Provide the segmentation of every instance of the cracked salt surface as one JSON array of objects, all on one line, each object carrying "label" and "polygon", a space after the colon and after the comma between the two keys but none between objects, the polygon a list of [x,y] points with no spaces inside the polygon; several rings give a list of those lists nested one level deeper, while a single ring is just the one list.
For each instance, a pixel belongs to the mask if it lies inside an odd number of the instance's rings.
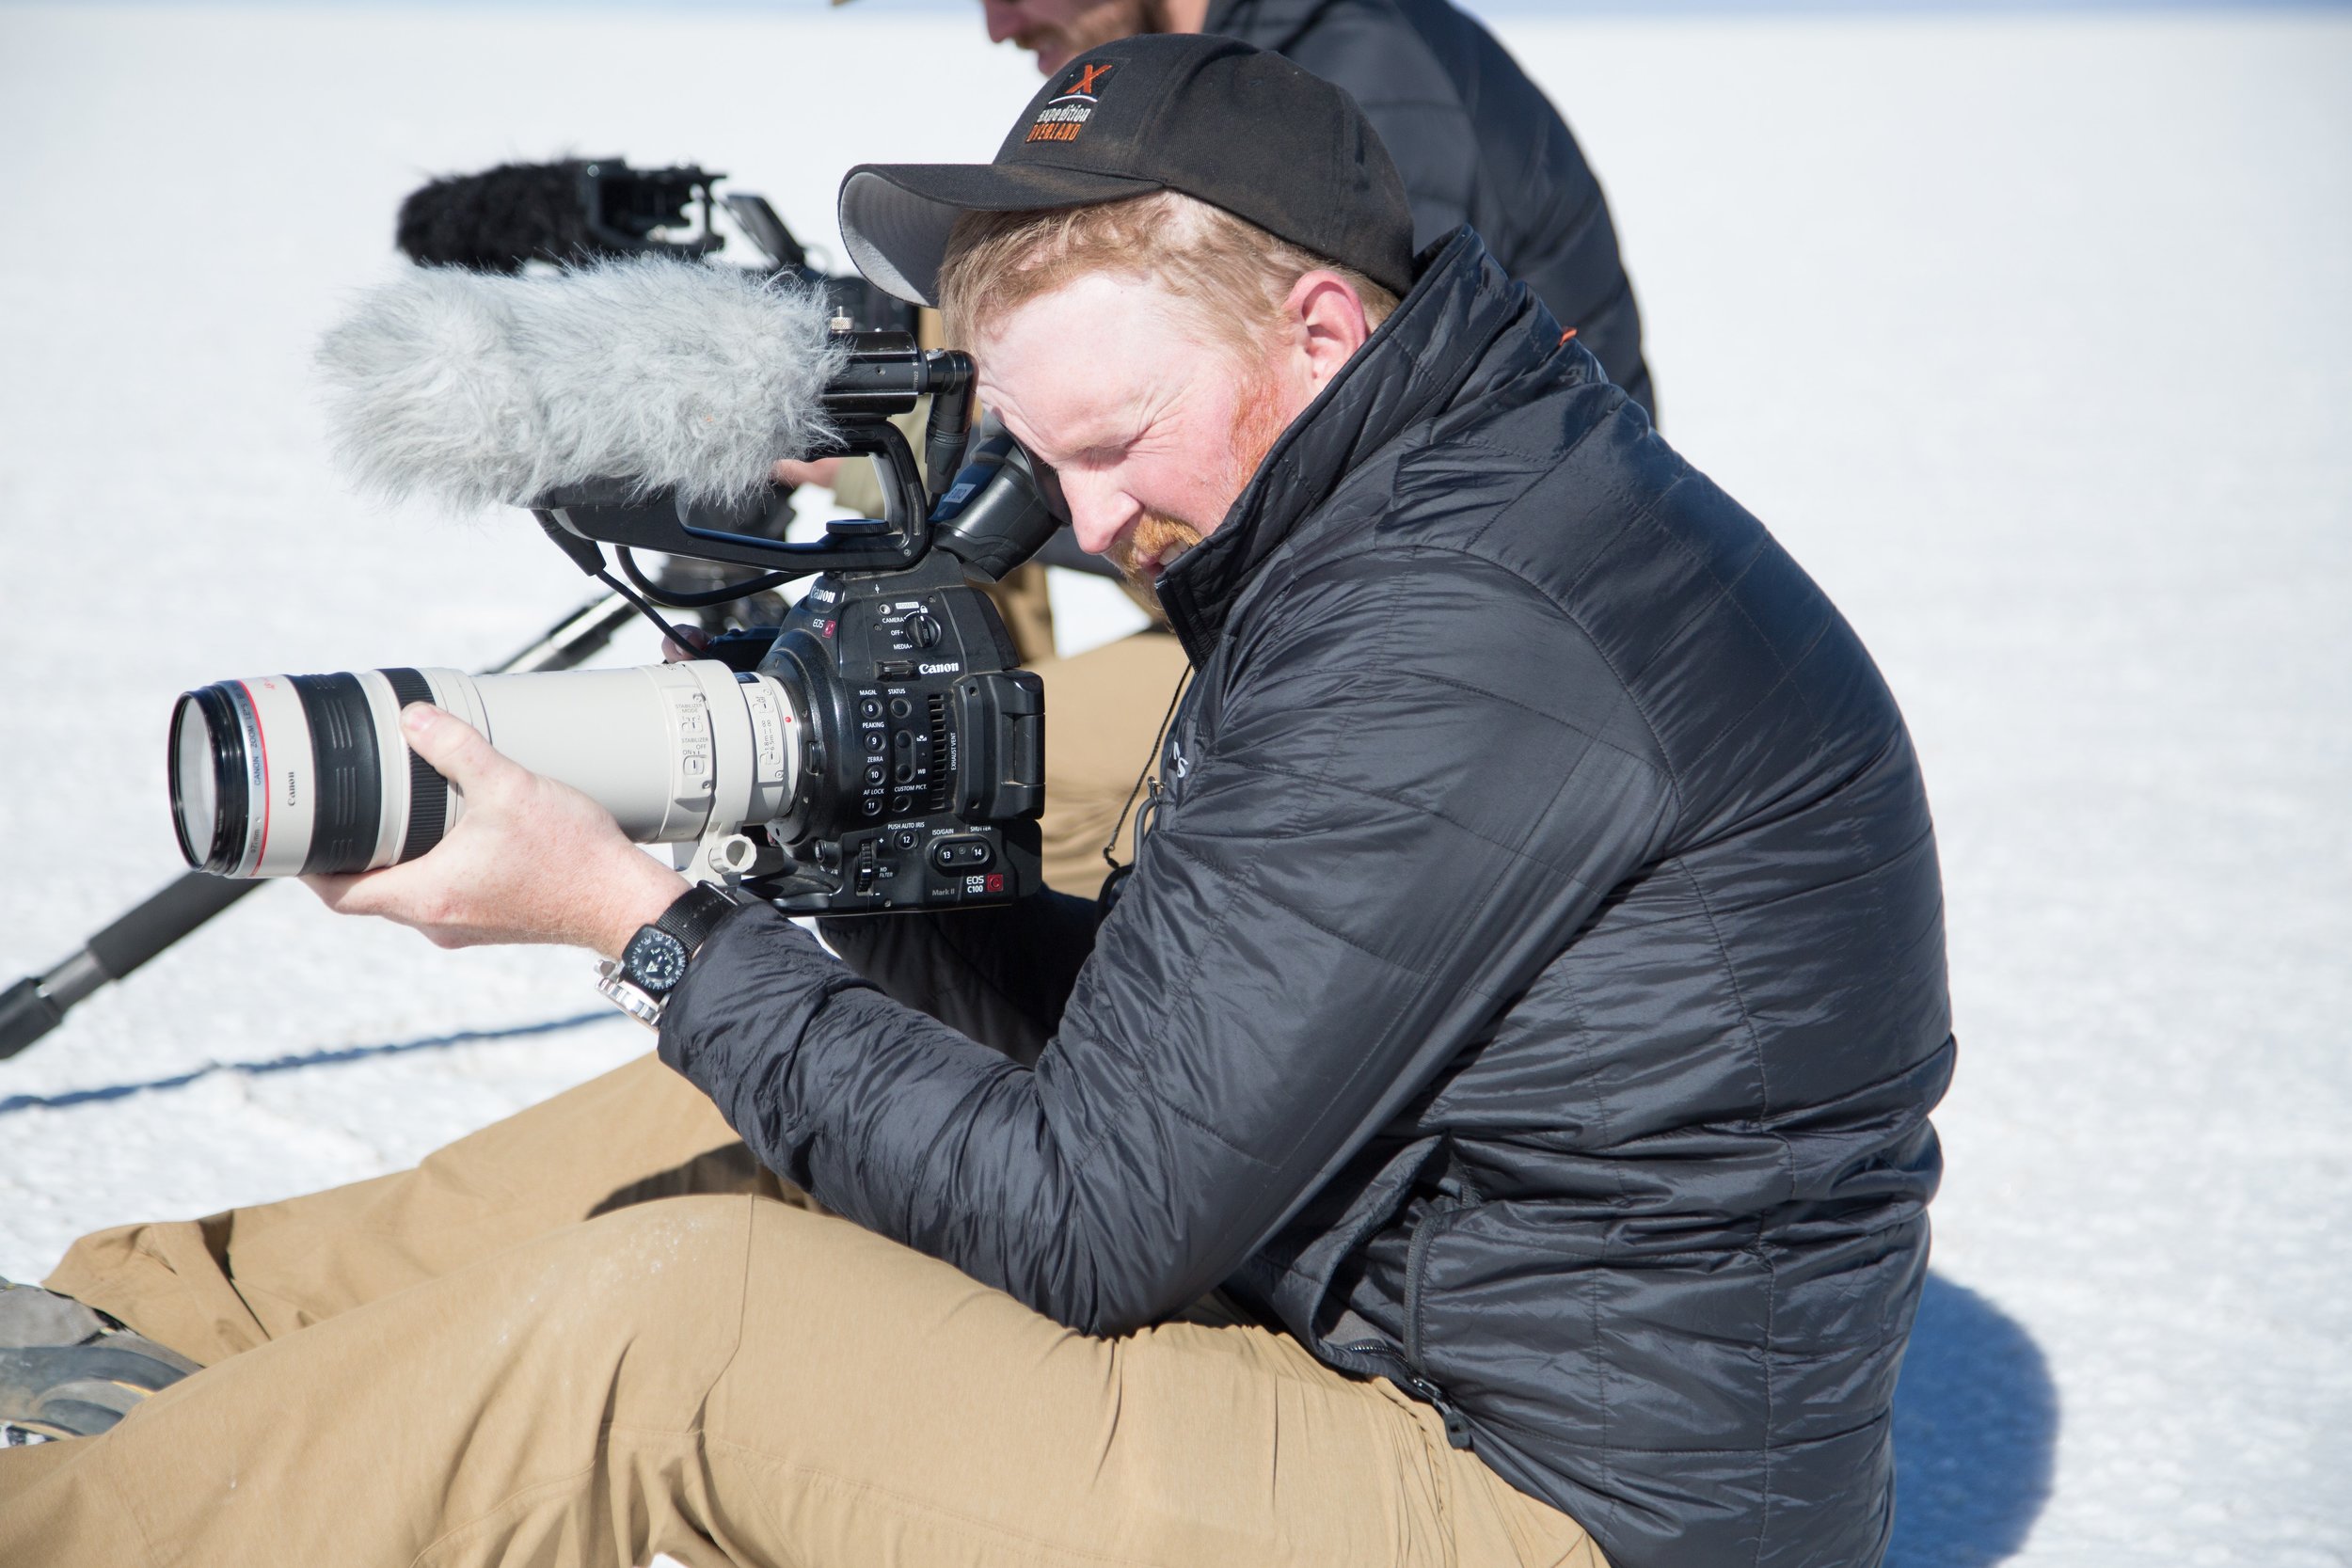
[{"label": "cracked salt surface", "polygon": [[[2169,1561],[2309,1568],[2352,1563],[2352,1270],[2343,1261],[2352,1201],[2352,22],[2331,11],[1549,19],[1519,8],[1497,25],[1568,114],[1608,189],[1645,309],[1668,435],[1770,523],[1850,614],[1903,701],[1926,761],[1946,864],[1962,1067],[1948,1103],[1936,1263],[1898,1411],[1903,1492],[1893,1562],[1912,1568]],[[580,582],[519,515],[382,515],[345,495],[325,463],[304,361],[344,296],[386,269],[393,207],[424,175],[570,150],[717,165],[830,246],[833,186],[850,162],[984,157],[1035,82],[969,15],[515,10],[8,7],[0,24],[0,201],[71,240],[0,253],[0,982],[47,962],[175,871],[158,761],[171,696],[230,674],[498,659],[581,599]],[[373,1174],[645,1049],[635,1026],[596,1013],[580,956],[535,949],[443,955],[405,932],[333,920],[293,887],[262,893],[0,1069],[0,1274],[37,1277],[80,1231],[154,1214],[192,1214]],[[776,93],[647,91],[643,60],[775,61]],[[954,84],[913,116],[871,114],[865,61],[888,55],[896,79]]]}]

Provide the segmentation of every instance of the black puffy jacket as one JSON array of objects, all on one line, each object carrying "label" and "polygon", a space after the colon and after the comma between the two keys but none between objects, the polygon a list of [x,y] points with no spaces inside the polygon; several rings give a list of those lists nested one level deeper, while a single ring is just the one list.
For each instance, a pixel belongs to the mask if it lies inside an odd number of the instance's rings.
[{"label": "black puffy jacket", "polygon": [[1044,895],[1005,910],[832,923],[846,966],[765,908],[729,919],[700,956],[664,1022],[661,1053],[709,1094],[767,1164],[834,1208],[1085,1331],[1112,1335],[1174,1312],[1220,1282],[1342,1370],[1386,1375],[1443,1407],[1457,1436],[1509,1480],[1578,1517],[1621,1568],[1874,1563],[1891,1522],[1890,1398],[1924,1271],[1938,1149],[1927,1118],[1951,1068],[1938,873],[1920,773],[1895,703],[1851,628],[1757,522],[1662,443],[1629,401],[1465,230],[1432,258],[1406,303],[1284,434],[1221,527],[1162,578],[1170,618],[1200,670],[1163,757],[1168,797],[1114,911]]},{"label": "black puffy jacket", "polygon": [[1445,0],[1214,0],[1203,29],[1277,52],[1347,91],[1357,101],[1395,162],[1408,195],[1419,246],[1438,243],[1465,223],[1476,230],[1507,272],[1528,283],[1565,326],[1572,326],[1613,379],[1654,413],[1650,374],[1644,358],[1639,313],[1603,193],[1562,116],[1484,26]]}]

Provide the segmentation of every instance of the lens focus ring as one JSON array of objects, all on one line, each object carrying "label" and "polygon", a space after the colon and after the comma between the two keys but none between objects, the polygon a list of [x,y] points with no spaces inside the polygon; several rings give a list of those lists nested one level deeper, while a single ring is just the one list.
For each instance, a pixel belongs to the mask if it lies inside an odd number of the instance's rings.
[{"label": "lens focus ring", "polygon": [[[448,816],[448,787],[446,780],[411,749],[406,752],[409,770],[409,809],[407,832],[397,860],[403,863],[421,857],[440,841],[446,830]],[[433,704],[431,688],[421,672],[410,667],[379,671],[388,681],[401,708],[414,703]]]}]

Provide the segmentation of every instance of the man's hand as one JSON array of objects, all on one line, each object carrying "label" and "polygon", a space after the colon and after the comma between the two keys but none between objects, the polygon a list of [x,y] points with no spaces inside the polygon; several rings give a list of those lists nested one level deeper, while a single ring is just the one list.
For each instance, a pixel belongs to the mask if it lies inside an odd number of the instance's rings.
[{"label": "man's hand", "polygon": [[774,483],[798,486],[810,485],[830,489],[835,488],[844,459],[837,457],[810,460],[779,459],[771,466]]},{"label": "man's hand", "polygon": [[627,839],[606,808],[574,788],[532,772],[497,752],[469,724],[427,704],[405,707],[401,724],[412,749],[445,777],[464,799],[465,810],[438,846],[414,862],[355,875],[315,875],[302,879],[338,912],[378,915],[413,927],[442,948],[525,942],[571,944],[615,958],[640,927],[654,921],[689,884]]}]

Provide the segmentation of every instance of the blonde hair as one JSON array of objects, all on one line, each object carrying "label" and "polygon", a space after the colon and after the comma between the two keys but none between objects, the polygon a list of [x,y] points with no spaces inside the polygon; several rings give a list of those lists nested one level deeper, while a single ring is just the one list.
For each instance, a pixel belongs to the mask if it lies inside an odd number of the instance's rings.
[{"label": "blonde hair", "polygon": [[1375,328],[1397,307],[1397,296],[1360,273],[1291,244],[1216,206],[1178,192],[1164,191],[1109,202],[1050,210],[963,214],[951,234],[940,273],[939,298],[948,342],[969,348],[979,332],[1018,308],[1082,276],[1102,272],[1162,284],[1206,333],[1246,359],[1261,352],[1282,323],[1284,304],[1299,277],[1315,269],[1335,273],[1356,294]]}]

